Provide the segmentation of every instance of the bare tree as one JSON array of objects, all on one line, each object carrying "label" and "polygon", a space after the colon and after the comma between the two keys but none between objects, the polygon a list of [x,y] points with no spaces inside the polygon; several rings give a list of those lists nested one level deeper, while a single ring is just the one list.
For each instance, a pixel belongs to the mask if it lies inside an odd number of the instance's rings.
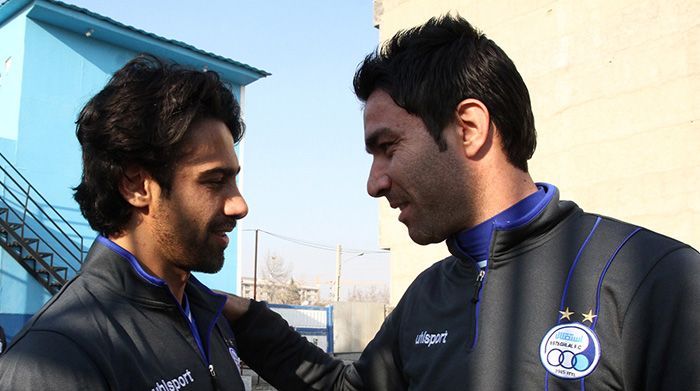
[{"label": "bare tree", "polygon": [[288,284],[286,284],[280,292],[281,296],[281,303],[288,304],[301,304],[301,296],[298,286],[292,277]]},{"label": "bare tree", "polygon": [[282,257],[268,254],[261,274],[266,283],[264,286],[266,299],[271,303],[290,304],[300,304],[300,294],[298,285],[294,281],[292,274],[293,267],[292,264],[287,264]]},{"label": "bare tree", "polygon": [[388,288],[385,286],[372,285],[370,286],[359,290],[357,286],[353,286],[353,288],[349,295],[348,301],[361,302],[372,302],[385,304],[389,304],[389,295]]},{"label": "bare tree", "polygon": [[282,257],[277,255],[271,255],[268,253],[263,267],[262,274],[263,278],[268,281],[281,284],[285,284],[290,281],[293,268],[291,264],[288,265]]}]

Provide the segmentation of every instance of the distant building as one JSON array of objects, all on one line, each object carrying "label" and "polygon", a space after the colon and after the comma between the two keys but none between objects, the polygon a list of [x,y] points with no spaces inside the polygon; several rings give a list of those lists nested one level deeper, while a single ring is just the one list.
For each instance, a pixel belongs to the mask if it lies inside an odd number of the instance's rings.
[{"label": "distant building", "polygon": [[[113,73],[138,53],[145,52],[189,66],[216,71],[229,83],[235,96],[242,102],[246,85],[269,74],[251,66],[128,26],[88,10],[53,0],[9,0],[0,3],[0,154],[0,324],[11,338],[30,316],[79,270],[83,257],[96,235],[83,218],[72,196],[71,188],[79,183],[81,172],[81,153],[75,134],[75,121],[82,106],[105,85]],[[219,274],[199,277],[209,286],[235,292],[238,288],[225,283],[238,280],[237,233],[233,233],[226,255],[227,262]]]},{"label": "distant building", "polygon": [[[256,293],[258,301],[267,301],[273,303],[279,302],[280,293],[290,288],[290,284],[286,284],[258,279]],[[299,303],[283,303],[286,304],[315,305],[321,303],[320,290],[320,286],[304,285],[294,283],[294,289],[299,293]],[[241,279],[241,297],[253,298],[254,294],[254,289],[253,278],[247,277]]]}]

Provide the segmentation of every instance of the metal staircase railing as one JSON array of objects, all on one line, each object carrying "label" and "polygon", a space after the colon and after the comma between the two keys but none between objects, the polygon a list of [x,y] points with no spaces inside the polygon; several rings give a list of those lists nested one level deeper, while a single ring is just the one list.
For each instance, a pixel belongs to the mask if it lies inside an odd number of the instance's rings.
[{"label": "metal staircase railing", "polygon": [[84,239],[80,234],[31,184],[9,161],[5,156],[0,153],[0,171],[4,177],[0,182],[2,193],[0,197],[0,246],[18,262],[34,278],[53,295],[73,276],[78,272],[85,256]]}]

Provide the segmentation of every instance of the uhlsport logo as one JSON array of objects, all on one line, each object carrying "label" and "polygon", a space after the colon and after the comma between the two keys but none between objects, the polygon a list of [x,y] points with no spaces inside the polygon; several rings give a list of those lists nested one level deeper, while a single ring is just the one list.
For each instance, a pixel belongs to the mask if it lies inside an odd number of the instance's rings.
[{"label": "uhlsport logo", "polygon": [[183,388],[189,385],[195,381],[189,369],[187,369],[183,374],[170,380],[166,380],[162,379],[156,382],[155,386],[150,391],[178,391]]},{"label": "uhlsport logo", "polygon": [[578,379],[586,376],[594,370],[599,360],[601,351],[598,338],[591,329],[580,323],[568,323],[555,326],[546,333],[540,345],[540,359],[546,370],[554,376],[565,379]]},{"label": "uhlsport logo", "polygon": [[429,347],[435,344],[445,344],[448,334],[447,330],[441,333],[431,334],[426,331],[422,331],[416,336],[415,343],[417,345],[425,344]]}]

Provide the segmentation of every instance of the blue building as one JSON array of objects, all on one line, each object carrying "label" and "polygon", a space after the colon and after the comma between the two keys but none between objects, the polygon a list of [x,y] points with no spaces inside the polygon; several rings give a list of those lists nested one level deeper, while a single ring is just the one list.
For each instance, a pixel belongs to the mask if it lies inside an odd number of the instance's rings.
[{"label": "blue building", "polygon": [[[231,86],[239,101],[246,85],[270,74],[251,66],[131,27],[81,8],[53,0],[9,0],[0,4],[0,154],[0,319],[0,324],[12,337],[31,315],[57,291],[65,280],[71,278],[79,269],[81,261],[96,235],[82,217],[72,196],[72,187],[79,183],[81,170],[81,153],[75,134],[75,118],[86,101],[102,88],[113,72],[139,53],[146,52],[183,64],[218,72]],[[216,275],[197,276],[211,287],[232,291],[238,291],[238,233],[234,231],[227,251],[224,269]]]}]

